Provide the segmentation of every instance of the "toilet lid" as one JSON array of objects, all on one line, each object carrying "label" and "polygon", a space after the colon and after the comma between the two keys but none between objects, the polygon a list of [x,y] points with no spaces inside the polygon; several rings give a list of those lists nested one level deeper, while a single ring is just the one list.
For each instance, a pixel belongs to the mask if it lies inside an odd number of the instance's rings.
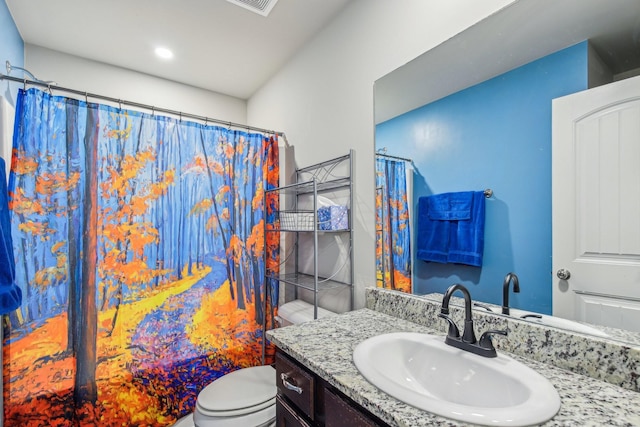
[{"label": "toilet lid", "polygon": [[222,416],[239,415],[256,411],[272,404],[277,392],[275,369],[268,365],[240,369],[217,379],[202,390],[198,396],[197,405],[208,414]]}]

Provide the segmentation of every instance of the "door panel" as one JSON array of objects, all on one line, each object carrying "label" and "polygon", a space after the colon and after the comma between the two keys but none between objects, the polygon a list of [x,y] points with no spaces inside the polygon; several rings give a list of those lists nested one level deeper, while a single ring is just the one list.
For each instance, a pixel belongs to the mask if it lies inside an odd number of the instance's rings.
[{"label": "door panel", "polygon": [[[553,100],[553,269],[553,314],[561,317],[598,324],[640,331],[640,323],[632,320],[640,318],[640,76]],[[558,279],[555,273],[560,269],[570,270],[571,275],[568,280]]]}]

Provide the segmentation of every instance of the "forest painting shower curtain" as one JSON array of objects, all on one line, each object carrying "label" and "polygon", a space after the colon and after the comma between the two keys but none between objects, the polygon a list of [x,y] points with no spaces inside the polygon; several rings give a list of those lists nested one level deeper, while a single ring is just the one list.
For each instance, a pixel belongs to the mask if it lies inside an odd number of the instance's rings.
[{"label": "forest painting shower curtain", "polygon": [[264,297],[270,313],[278,295],[263,295],[264,268],[278,268],[278,235],[269,232],[270,241],[264,242],[264,220],[277,209],[277,199],[264,200],[264,190],[278,185],[278,153],[275,138],[79,101],[32,89],[19,93],[9,189],[17,281],[23,292],[22,306],[5,318],[3,352],[5,426],[168,426],[193,409],[198,391],[214,379],[237,368],[260,364]]},{"label": "forest painting shower curtain", "polygon": [[376,156],[376,270],[378,286],[388,289],[398,290],[411,293],[412,289],[411,280],[411,266],[409,214],[407,195],[406,172],[405,162]]}]

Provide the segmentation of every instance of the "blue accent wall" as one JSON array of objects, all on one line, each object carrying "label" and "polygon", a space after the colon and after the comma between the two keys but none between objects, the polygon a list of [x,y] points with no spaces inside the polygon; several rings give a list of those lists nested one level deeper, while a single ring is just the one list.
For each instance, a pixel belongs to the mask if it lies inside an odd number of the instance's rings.
[{"label": "blue accent wall", "polygon": [[[520,277],[521,293],[510,295],[511,306],[547,314],[552,312],[551,139],[552,99],[587,89],[588,45],[586,41],[540,59],[380,124],[376,128],[376,148],[387,147],[388,153],[413,159],[415,167],[413,201],[416,214],[418,197],[447,192],[492,189],[495,195],[486,201],[485,243],[482,268],[452,264],[441,264],[416,260],[414,251],[414,293],[444,292],[452,283],[461,283],[468,287],[474,300],[502,304],[502,282],[507,272],[514,272]],[[417,231],[414,221],[411,230]]]},{"label": "blue accent wall", "polygon": [[[6,74],[5,61],[9,60],[12,65],[24,67],[24,43],[6,4],[5,0],[0,0],[0,73]],[[0,81],[0,96],[6,98],[14,107],[19,85],[15,83],[11,83],[4,81]],[[21,73],[14,75],[21,78]]]}]

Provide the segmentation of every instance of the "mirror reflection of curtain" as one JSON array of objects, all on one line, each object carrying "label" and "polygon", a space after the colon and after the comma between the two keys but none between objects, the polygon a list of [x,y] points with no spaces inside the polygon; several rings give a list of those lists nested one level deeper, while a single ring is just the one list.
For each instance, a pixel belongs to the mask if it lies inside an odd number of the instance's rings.
[{"label": "mirror reflection of curtain", "polygon": [[261,364],[264,268],[278,266],[277,240],[264,242],[264,217],[277,211],[277,199],[264,201],[264,190],[278,185],[278,145],[272,137],[79,101],[33,89],[18,93],[14,158],[9,186],[17,281],[25,296],[20,307],[5,318],[4,363],[5,392],[5,420],[9,426],[168,426],[194,409],[197,393],[211,381],[235,369]]},{"label": "mirror reflection of curtain", "polygon": [[407,169],[404,161],[393,160],[377,154],[376,159],[376,266],[377,287],[398,290],[410,293],[412,291],[409,213],[407,186]]}]

